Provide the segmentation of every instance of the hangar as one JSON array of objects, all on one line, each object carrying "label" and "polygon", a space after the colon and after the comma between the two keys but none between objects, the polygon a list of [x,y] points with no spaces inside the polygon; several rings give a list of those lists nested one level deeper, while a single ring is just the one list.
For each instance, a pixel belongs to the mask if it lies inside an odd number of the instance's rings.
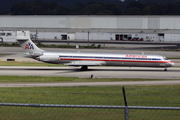
[{"label": "hangar", "polygon": [[[40,16],[35,15],[33,16],[0,16],[0,31],[29,31],[31,37],[35,37],[38,39],[49,39],[66,40],[70,39],[71,40],[123,40],[128,40],[134,37],[144,38],[144,40],[159,41],[180,41],[180,16]],[[2,37],[1,35],[0,33],[0,37]]]}]

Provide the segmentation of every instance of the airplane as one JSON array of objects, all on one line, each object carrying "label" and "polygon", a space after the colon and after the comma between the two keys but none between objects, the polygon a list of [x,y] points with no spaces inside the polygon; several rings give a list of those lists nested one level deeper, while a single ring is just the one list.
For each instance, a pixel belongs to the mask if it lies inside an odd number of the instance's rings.
[{"label": "airplane", "polygon": [[81,66],[81,70],[87,70],[88,68],[88,66],[119,66],[138,67],[150,67],[165,68],[164,71],[167,71],[167,68],[170,67],[174,66],[174,63],[170,60],[169,60],[165,57],[160,55],[144,54],[124,54],[118,53],[120,54],[114,53],[95,53],[75,52],[60,52],[46,51],[39,48],[35,45],[29,37],[28,37],[20,36],[22,37],[17,37],[16,39],[24,50],[25,50],[26,54],[27,55],[28,55],[32,58],[42,62],[49,63],[58,64],[62,64],[70,66]]}]

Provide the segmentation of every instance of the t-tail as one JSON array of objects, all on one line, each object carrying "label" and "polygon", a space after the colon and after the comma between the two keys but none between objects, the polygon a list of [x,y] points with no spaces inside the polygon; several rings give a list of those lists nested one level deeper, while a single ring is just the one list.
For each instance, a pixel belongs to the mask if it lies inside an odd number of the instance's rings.
[{"label": "t-tail", "polygon": [[27,53],[30,55],[32,56],[30,57],[37,57],[43,55],[43,51],[45,51],[39,48],[33,43],[29,37],[21,36],[22,37],[17,37],[16,39],[21,46],[26,52]]}]

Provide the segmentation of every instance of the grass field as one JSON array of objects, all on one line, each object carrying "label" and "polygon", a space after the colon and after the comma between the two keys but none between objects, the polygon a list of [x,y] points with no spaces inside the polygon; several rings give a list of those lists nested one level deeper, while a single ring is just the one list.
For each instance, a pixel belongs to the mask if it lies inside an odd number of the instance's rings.
[{"label": "grass field", "polygon": [[[55,102],[54,99],[59,99],[63,98],[65,100],[69,100],[68,96],[76,100],[81,96],[88,94],[85,98],[91,101],[91,99],[96,101],[96,97],[100,100],[108,100],[112,102],[113,103],[107,103],[106,105],[114,103],[111,101],[121,100],[119,101],[124,102],[120,98],[118,94],[122,94],[122,86],[118,86],[110,87],[89,87],[86,86],[82,87],[46,87],[14,88],[0,88],[0,93],[1,98],[5,97],[4,102],[8,100],[14,100],[13,102],[17,101],[18,102],[23,102],[21,98],[27,102],[28,99],[32,100],[38,96],[38,99],[40,99],[44,100],[43,103],[47,103],[45,98],[47,98],[49,102]],[[151,101],[153,105],[153,99],[157,99],[159,101],[163,100],[165,104],[168,100],[168,102],[172,100],[172,97],[167,97],[167,100],[161,98],[161,96],[167,96],[165,95],[177,96],[178,100],[179,98],[179,93],[180,85],[163,85],[159,86],[128,86],[125,88],[129,89],[127,93],[131,96],[129,100],[135,100],[139,101],[145,99],[145,101]],[[52,77],[30,76],[0,76],[0,83],[29,83],[33,82],[41,83],[64,82],[93,82],[114,81],[154,81],[157,79],[139,79],[111,78],[98,78],[92,79],[88,78],[66,77]],[[140,105],[137,101],[137,103],[133,101],[131,105]],[[67,92],[66,97],[58,96],[59,94],[63,93],[63,96]],[[146,97],[144,98],[140,95],[141,91]],[[97,96],[95,95],[96,96],[91,96],[91,94],[97,94]],[[76,95],[78,92],[80,96]],[[155,95],[159,94],[160,96],[160,97]],[[14,98],[14,99],[11,98],[9,99],[10,96]],[[72,95],[68,93],[73,93]],[[105,95],[105,97],[101,97]],[[151,98],[149,98],[149,94]],[[173,100],[175,100],[174,97]],[[20,99],[20,101],[17,100]],[[10,102],[12,101],[7,101]],[[119,105],[121,104],[116,104]]]},{"label": "grass field", "polygon": [[[122,86],[102,87],[103,86],[97,87],[90,87],[84,86],[82,87],[49,87],[15,88],[0,88],[0,101],[4,103],[21,103],[52,104],[66,104],[73,105],[71,104],[78,105],[119,105],[124,106],[124,103],[122,91]],[[94,109],[86,108],[43,108],[21,107],[9,107],[1,107],[0,111],[1,115],[0,119],[61,119],[66,120],[71,119],[84,120],[89,119],[87,120],[94,119],[94,120],[101,119],[124,119],[124,110],[122,109],[118,110],[114,109],[100,109],[92,108]],[[129,107],[130,106],[163,106],[180,107],[179,99],[180,99],[179,93],[180,87],[179,85],[165,85],[161,86],[125,86],[126,94]],[[179,119],[180,111],[154,110],[130,110],[129,115],[131,119],[140,119],[144,120],[155,119],[165,120],[174,119]]]},{"label": "grass field", "polygon": [[[168,79],[150,79],[134,78],[92,78],[94,79],[86,78],[70,77],[55,77],[39,76],[0,76],[0,83],[27,83],[25,82],[32,83],[36,82],[39,83],[45,83],[62,82],[105,82],[126,81],[159,81],[161,80],[164,81]],[[177,78],[176,80],[178,80]]]},{"label": "grass field", "polygon": [[[124,105],[122,93],[122,86],[107,86],[93,87],[84,86],[80,87],[36,87],[14,88],[0,88],[0,97],[1,95],[0,101],[7,102],[39,103],[50,104],[90,104],[88,103],[93,104],[100,105],[98,104],[111,105]],[[170,106],[173,104],[177,104],[174,106],[180,106],[179,100],[180,98],[179,94],[180,86],[178,85],[163,85],[159,86],[125,86],[126,93],[127,95],[127,99],[130,106],[137,105],[150,106],[155,105],[153,106]],[[170,104],[168,105],[168,103],[172,103]],[[155,103],[153,102],[156,101]]]}]

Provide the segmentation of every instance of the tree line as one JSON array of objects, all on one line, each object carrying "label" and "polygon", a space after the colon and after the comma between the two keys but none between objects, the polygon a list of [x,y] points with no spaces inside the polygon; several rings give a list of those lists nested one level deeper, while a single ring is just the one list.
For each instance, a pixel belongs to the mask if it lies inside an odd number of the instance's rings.
[{"label": "tree line", "polygon": [[15,3],[12,7],[10,11],[10,14],[13,15],[180,15],[180,2],[168,4],[147,3],[137,2],[139,1],[133,1],[131,2],[127,5],[125,10],[122,10],[120,6],[122,6],[123,5],[112,4],[103,2],[99,2],[91,1],[86,4],[82,3],[84,2],[79,2],[74,6],[66,7],[56,3],[57,2],[48,2],[50,3],[45,2],[42,0],[36,0],[38,1],[25,2]]}]

